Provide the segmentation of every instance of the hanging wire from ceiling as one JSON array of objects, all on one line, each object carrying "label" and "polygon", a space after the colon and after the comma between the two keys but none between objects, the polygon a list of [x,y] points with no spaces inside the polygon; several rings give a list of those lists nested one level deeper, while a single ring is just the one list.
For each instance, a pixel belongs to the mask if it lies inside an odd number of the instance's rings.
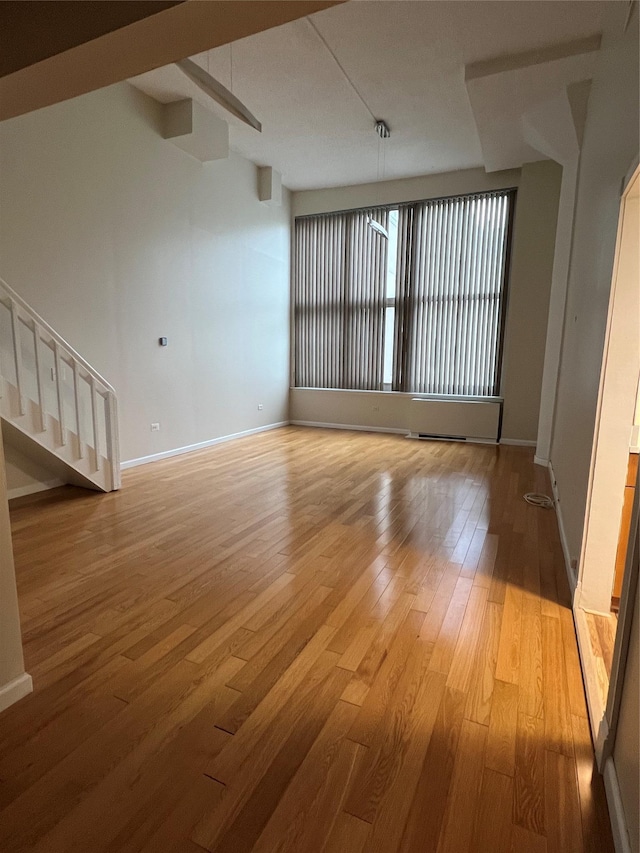
[{"label": "hanging wire from ceiling", "polygon": [[[382,173],[378,175],[378,182],[385,180],[386,174],[386,146],[383,144],[385,140],[390,138],[390,131],[387,124],[381,120],[376,122],[375,128],[379,137],[378,146],[382,153]],[[384,129],[384,132],[381,131],[381,125]]]},{"label": "hanging wire from ceiling", "polygon": [[330,54],[346,80],[369,113],[376,123],[377,119],[361,94],[358,90],[345,69],[332,49],[311,18],[308,15],[306,19],[311,26],[326,49]]},{"label": "hanging wire from ceiling", "polygon": [[[370,115],[374,123],[374,128],[379,138],[377,156],[377,182],[381,182],[381,156],[382,158],[382,177],[385,173],[386,155],[382,142],[390,137],[390,129],[385,121],[377,118],[367,103],[333,50],[315,24],[311,17],[307,16],[307,21],[338,67],[347,82]],[[379,223],[368,215],[367,220],[370,227],[385,238],[389,238],[388,231]]]},{"label": "hanging wire from ceiling", "polygon": [[[390,131],[388,125],[382,120],[376,120],[374,126],[376,132],[378,136],[377,153],[377,184],[384,180],[386,165],[385,157],[386,153],[383,143],[386,139],[390,138]],[[369,226],[387,240],[389,240],[389,234],[387,229],[370,215],[367,215],[367,222]],[[382,161],[382,171],[381,168],[381,159]]]}]

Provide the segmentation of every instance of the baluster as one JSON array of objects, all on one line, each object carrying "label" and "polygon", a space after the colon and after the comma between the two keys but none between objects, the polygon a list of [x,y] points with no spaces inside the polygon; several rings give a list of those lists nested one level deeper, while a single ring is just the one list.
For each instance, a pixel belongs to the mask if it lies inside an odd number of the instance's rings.
[{"label": "baluster", "polygon": [[24,415],[26,410],[25,408],[23,392],[23,374],[22,355],[19,328],[20,323],[17,306],[12,299],[10,303],[11,323],[13,343],[13,348],[16,376],[16,383],[18,395],[19,414]]},{"label": "baluster", "polygon": [[99,437],[97,413],[97,395],[94,378],[91,375],[90,379],[91,401],[91,405],[93,428],[93,434],[95,454],[95,464],[94,471],[100,471],[100,458]]},{"label": "baluster", "polygon": [[81,422],[80,405],[78,367],[77,363],[74,359],[73,364],[73,382],[75,406],[76,431],[78,442],[78,450],[79,458],[83,459],[84,455],[81,430]]},{"label": "baluster", "polygon": [[[23,357],[24,331],[19,326],[27,326],[29,334],[33,333],[35,373],[40,432],[46,432],[51,426],[48,416],[58,415],[60,445],[65,446],[69,444],[66,425],[64,380],[66,366],[73,370],[74,417],[78,443],[78,458],[90,458],[90,444],[92,431],[95,459],[93,470],[98,473],[103,467],[103,457],[108,460],[110,477],[104,476],[106,488],[117,489],[121,486],[117,409],[117,399],[110,385],[99,377],[81,357],[59,337],[55,331],[41,318],[0,279],[0,303],[9,309],[18,407],[20,417],[31,411],[36,401],[30,401],[26,392]],[[43,345],[51,348],[53,355],[53,366],[51,380],[55,381],[56,405],[52,411],[47,410],[49,375]],[[81,398],[81,382],[89,381],[92,425],[91,432],[87,421],[88,414],[83,410]],[[0,399],[12,388],[13,376],[10,383],[5,371],[0,369]],[[102,411],[98,411],[99,404],[98,395],[104,400],[104,436],[106,445],[103,454],[101,450]],[[38,419],[29,427],[38,431]],[[14,403],[13,389],[9,399]]]},{"label": "baluster", "polygon": [[53,345],[54,357],[55,373],[56,391],[60,430],[60,437],[61,445],[66,445],[66,434],[64,408],[64,400],[61,376],[61,361],[57,342],[54,340]]},{"label": "baluster", "polygon": [[45,401],[43,390],[42,363],[41,354],[41,345],[40,328],[34,320],[33,326],[35,363],[38,401],[40,411],[41,431],[45,432],[47,429]]},{"label": "baluster", "polygon": [[109,391],[105,397],[106,413],[106,428],[107,454],[111,468],[112,486],[113,489],[119,489],[121,485],[121,478],[119,461],[120,457],[118,434],[117,411],[117,400],[115,394]]}]

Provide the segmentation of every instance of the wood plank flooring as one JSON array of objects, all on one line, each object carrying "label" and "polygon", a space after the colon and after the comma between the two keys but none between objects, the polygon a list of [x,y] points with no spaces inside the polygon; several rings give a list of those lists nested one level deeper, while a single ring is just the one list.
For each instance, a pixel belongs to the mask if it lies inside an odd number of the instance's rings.
[{"label": "wood plank flooring", "polygon": [[589,636],[592,658],[594,662],[596,677],[596,681],[602,707],[606,707],[608,695],[617,626],[617,617],[613,612],[607,615],[585,611],[584,613],[589,632]]},{"label": "wood plank flooring", "polygon": [[0,850],[70,853],[197,853],[202,850],[270,853],[468,853],[545,853],[613,850],[602,781],[595,771],[566,582],[554,513],[523,502],[526,491],[548,491],[545,471],[533,465],[530,449],[411,441],[395,436],[288,428],[125,472],[122,492],[101,496],[68,487],[11,508],[27,667],[36,692],[0,715]]}]

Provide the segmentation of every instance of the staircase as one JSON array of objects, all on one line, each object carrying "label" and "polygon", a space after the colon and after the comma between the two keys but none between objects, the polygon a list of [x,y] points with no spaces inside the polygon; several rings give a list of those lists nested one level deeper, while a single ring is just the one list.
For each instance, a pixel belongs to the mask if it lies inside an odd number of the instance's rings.
[{"label": "staircase", "polygon": [[0,416],[9,435],[15,435],[23,449],[27,442],[36,455],[47,460],[65,481],[106,492],[118,489],[120,485],[120,467],[116,394],[113,388],[16,293],[0,278]]}]

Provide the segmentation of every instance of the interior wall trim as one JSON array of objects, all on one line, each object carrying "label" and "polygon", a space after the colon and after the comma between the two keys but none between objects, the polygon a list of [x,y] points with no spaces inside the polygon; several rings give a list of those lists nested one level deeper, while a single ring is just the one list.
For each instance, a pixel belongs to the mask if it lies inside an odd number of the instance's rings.
[{"label": "interior wall trim", "polygon": [[409,430],[402,428],[383,427],[321,422],[316,422],[301,420],[292,420],[288,423],[292,425],[319,428],[338,429],[392,434],[409,435]]},{"label": "interior wall trim", "polygon": [[609,757],[605,763],[603,775],[605,788],[609,810],[615,849],[617,853],[632,853],[617,774],[613,758]]},{"label": "interior wall trim", "polygon": [[194,444],[138,458],[125,461],[121,463],[121,470],[131,468],[176,456],[207,448],[211,446],[247,436],[256,434],[287,426],[290,421],[283,421],[230,434]]},{"label": "interior wall trim", "polygon": [[0,689],[0,712],[4,710],[25,696],[32,692],[33,688],[32,677],[26,672],[4,685]]},{"label": "interior wall trim", "polygon": [[566,573],[569,583],[571,594],[573,599],[576,590],[577,582],[577,577],[571,565],[571,556],[563,518],[559,495],[554,470],[550,460],[548,466],[554,502],[562,548],[564,556]]}]

